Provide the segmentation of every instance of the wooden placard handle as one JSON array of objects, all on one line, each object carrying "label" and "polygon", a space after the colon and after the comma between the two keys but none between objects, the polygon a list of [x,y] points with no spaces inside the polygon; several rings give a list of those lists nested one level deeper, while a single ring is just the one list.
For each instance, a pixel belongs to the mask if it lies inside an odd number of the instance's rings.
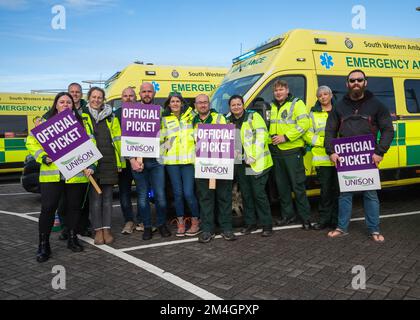
[{"label": "wooden placard handle", "polygon": [[89,179],[91,183],[95,189],[98,194],[102,194],[102,192],[99,186],[95,180],[92,176],[89,176]]},{"label": "wooden placard handle", "polygon": [[[90,182],[93,186],[98,194],[102,194],[102,192],[99,186],[95,180],[92,175],[91,176],[90,174],[88,178]],[[84,171],[85,173],[87,169],[85,169]]]},{"label": "wooden placard handle", "polygon": [[215,190],[216,188],[216,179],[209,179],[209,189],[211,190]]}]

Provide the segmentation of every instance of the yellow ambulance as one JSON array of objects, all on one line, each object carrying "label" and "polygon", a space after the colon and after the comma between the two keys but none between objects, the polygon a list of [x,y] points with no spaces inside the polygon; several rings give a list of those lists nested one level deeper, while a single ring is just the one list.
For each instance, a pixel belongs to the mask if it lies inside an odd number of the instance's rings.
[{"label": "yellow ambulance", "polygon": [[[321,85],[327,85],[332,89],[335,99],[341,99],[346,92],[346,77],[351,70],[361,69],[366,73],[368,80],[368,89],[387,106],[393,119],[395,135],[392,145],[381,164],[381,179],[383,187],[416,183],[420,182],[420,39],[407,39],[392,37],[297,29],[270,39],[261,45],[234,59],[232,66],[222,83],[212,97],[212,107],[224,113],[228,112],[228,98],[234,94],[244,95],[246,107],[260,109],[263,105],[264,113],[269,114],[269,105],[273,98],[273,82],[278,79],[287,80],[291,93],[304,101],[309,111],[316,101],[316,88]],[[309,194],[317,193],[319,186],[314,179],[308,179]],[[313,175],[314,171],[310,164],[311,153],[307,153],[305,160],[307,175]]]},{"label": "yellow ambulance", "polygon": [[24,93],[0,93],[0,173],[13,172],[18,172],[22,171],[24,159],[28,154],[25,144],[28,133],[34,126],[34,119],[43,115],[52,106],[55,95],[22,94]]},{"label": "yellow ambulance", "polygon": [[128,87],[133,87],[138,97],[140,85],[144,82],[148,82],[152,83],[156,91],[155,100],[156,104],[162,105],[167,98],[170,92],[179,92],[192,105],[196,96],[201,93],[210,95],[222,81],[229,68],[213,67],[181,66],[159,66],[151,64],[135,63],[128,66],[123,70],[116,73],[105,82],[105,86],[107,101],[115,110],[121,107],[121,94],[124,89]]}]

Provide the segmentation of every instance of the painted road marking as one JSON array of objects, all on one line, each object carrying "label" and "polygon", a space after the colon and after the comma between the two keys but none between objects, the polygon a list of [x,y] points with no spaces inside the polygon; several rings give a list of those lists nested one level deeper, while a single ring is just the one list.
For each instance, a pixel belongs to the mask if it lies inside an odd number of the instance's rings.
[{"label": "painted road marking", "polygon": [[[79,238],[103,251],[104,251],[137,266],[144,270],[153,274],[197,296],[202,299],[207,300],[224,300],[210,292],[199,287],[171,273],[159,268],[158,267],[121,251],[122,250],[115,249],[107,245],[96,246],[93,239],[88,237],[79,237]],[[26,214],[4,211],[0,210],[0,213],[11,215],[30,220],[38,223],[38,218],[33,217]]]},{"label": "painted road marking", "polygon": [[[120,249],[120,251],[127,252],[137,250],[152,248],[171,245],[186,243],[197,241],[197,237],[194,238],[181,240],[169,241],[157,243],[126,248]],[[391,218],[407,216],[416,215],[420,214],[420,211],[416,211],[412,212],[395,214],[392,214],[380,216],[380,219],[384,219]],[[279,227],[273,227],[273,231],[292,229],[299,229],[303,226],[299,225],[295,225]],[[359,218],[354,218],[350,221],[361,221],[365,220],[364,216]],[[251,233],[254,234],[261,233],[263,229],[259,229]],[[237,231],[235,234],[237,236],[245,236]],[[223,237],[219,235],[214,238],[219,239]]]}]

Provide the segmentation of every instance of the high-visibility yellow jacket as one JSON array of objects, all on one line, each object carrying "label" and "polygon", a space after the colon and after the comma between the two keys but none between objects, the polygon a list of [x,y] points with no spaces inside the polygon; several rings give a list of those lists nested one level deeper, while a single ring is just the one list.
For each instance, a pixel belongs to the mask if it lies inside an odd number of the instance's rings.
[{"label": "high-visibility yellow jacket", "polygon": [[[245,110],[245,117],[240,130],[241,141],[244,152],[244,160],[254,159],[255,161],[250,163],[251,169],[256,173],[260,173],[273,165],[271,154],[268,147],[268,131],[264,119],[256,112],[249,110]],[[233,114],[228,117],[228,122],[233,122],[232,120]]]},{"label": "high-visibility yellow jacket", "polygon": [[[40,170],[39,181],[40,183],[55,182],[60,182],[61,178],[60,172],[57,166],[53,163],[48,165],[42,162],[43,156],[47,156],[47,154],[44,150],[41,145],[31,132],[27,138],[26,145],[27,149],[37,162],[41,164]],[[89,181],[82,171],[70,179],[65,181],[67,183],[88,183]],[[92,133],[91,126],[88,125],[86,118],[90,116],[84,113],[82,115],[85,129],[88,135],[93,141],[96,145],[96,141]]]},{"label": "high-visibility yellow jacket", "polygon": [[[120,169],[126,167],[125,157],[121,156],[121,128],[120,123],[117,117],[113,114],[105,119],[105,120],[111,136],[116,160],[117,167]],[[91,116],[88,114],[83,114],[82,116],[93,135],[94,129]]]},{"label": "high-visibility yellow jacket", "polygon": [[330,161],[330,159],[325,150],[324,144],[325,132],[325,128],[329,113],[323,110],[321,106],[317,102],[317,105],[312,108],[309,115],[311,122],[311,124],[308,130],[304,136],[305,141],[312,147],[312,165],[316,167],[317,166],[334,166],[334,163]]},{"label": "high-visibility yellow jacket", "polygon": [[284,104],[280,106],[276,103],[271,103],[270,124],[269,132],[270,136],[277,135],[284,135],[288,140],[284,143],[278,144],[277,147],[281,150],[287,150],[304,147],[305,144],[303,136],[308,129],[310,124],[309,118],[306,109],[306,107],[303,101],[299,99],[289,95],[288,99],[286,100]]},{"label": "high-visibility yellow jacket", "polygon": [[195,146],[194,131],[192,122],[195,115],[191,107],[185,107],[179,118],[172,113],[164,113],[162,118],[160,139],[161,141],[163,161],[165,165],[193,164],[195,160]]},{"label": "high-visibility yellow jacket", "polygon": [[197,113],[193,119],[193,126],[195,130],[199,124],[226,124],[226,119],[223,114],[218,113],[214,110],[212,109],[206,119],[202,120],[200,118],[198,114]]}]

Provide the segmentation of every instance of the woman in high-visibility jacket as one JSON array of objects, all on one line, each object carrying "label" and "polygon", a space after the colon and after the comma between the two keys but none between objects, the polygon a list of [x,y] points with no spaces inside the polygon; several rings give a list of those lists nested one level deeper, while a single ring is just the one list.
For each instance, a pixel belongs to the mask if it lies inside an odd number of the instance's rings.
[{"label": "woman in high-visibility jacket", "polygon": [[[194,236],[200,233],[199,220],[199,210],[198,205],[194,191],[194,178],[195,144],[193,124],[192,123],[194,115],[192,108],[186,105],[186,104],[180,93],[171,93],[165,103],[165,109],[163,113],[161,129],[161,140],[163,156],[163,160],[170,178],[175,200],[175,206],[177,218],[177,231],[176,236],[180,237],[185,236]],[[190,228],[185,232],[184,209],[184,197],[187,202],[192,215]]]},{"label": "woman in high-visibility jacket", "polygon": [[112,201],[113,199],[113,186],[118,183],[118,173],[125,164],[125,159],[121,157],[121,127],[118,119],[112,111],[112,107],[104,103],[105,99],[105,94],[104,90],[98,87],[92,87],[88,93],[88,103],[87,107],[89,112],[88,122],[91,127],[96,140],[97,147],[103,156],[98,162],[98,166],[94,176],[103,193],[99,195],[94,188],[91,188],[89,193],[91,221],[95,232],[95,236],[94,243],[98,245],[113,243],[114,238],[111,232]]},{"label": "woman in high-visibility jacket", "polygon": [[311,108],[310,117],[311,122],[308,130],[304,136],[306,143],[311,147],[312,155],[312,166],[315,167],[321,185],[320,198],[318,206],[319,216],[319,222],[311,226],[316,230],[321,230],[330,227],[334,229],[338,221],[338,204],[339,188],[336,168],[325,150],[324,144],[325,128],[329,113],[333,110],[332,98],[333,98],[331,89],[327,86],[320,86],[317,90],[316,96],[318,100],[314,107]]},{"label": "woman in high-visibility jacket", "polygon": [[[51,250],[49,240],[50,233],[54,223],[55,213],[59,205],[59,201],[62,195],[67,199],[72,199],[65,202],[66,219],[66,224],[69,229],[68,248],[75,252],[83,251],[83,248],[78,241],[76,230],[88,183],[87,175],[93,174],[94,165],[84,172],[79,173],[67,181],[37,140],[31,133],[27,138],[26,147],[40,165],[41,164],[39,177],[41,192],[41,213],[39,219],[39,245],[37,255],[37,262],[45,262],[50,258]],[[70,94],[62,92],[56,95],[49,117],[51,117],[68,109],[72,110],[77,120],[83,125],[85,114],[79,115],[75,108],[74,101]],[[89,136],[91,136],[90,128],[84,124],[84,126]]]},{"label": "woman in high-visibility jacket", "polygon": [[235,140],[235,152],[240,158],[235,160],[234,176],[239,184],[243,202],[245,227],[242,231],[243,234],[249,234],[253,231],[257,230],[257,217],[263,229],[262,236],[272,236],[272,218],[270,204],[265,188],[273,162],[271,156],[268,146],[268,131],[264,119],[257,112],[244,109],[244,102],[242,96],[234,95],[229,99],[230,115],[227,116],[228,122],[235,124],[237,136]]}]

